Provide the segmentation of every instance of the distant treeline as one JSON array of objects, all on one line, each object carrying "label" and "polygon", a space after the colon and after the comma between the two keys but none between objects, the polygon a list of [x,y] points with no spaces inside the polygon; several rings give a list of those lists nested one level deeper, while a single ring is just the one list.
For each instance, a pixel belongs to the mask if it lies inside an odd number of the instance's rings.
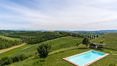
[{"label": "distant treeline", "polygon": [[15,38],[19,38],[23,40],[22,41],[27,43],[30,44],[34,44],[38,43],[49,40],[61,37],[68,36],[81,37],[79,34],[77,34],[66,32],[31,32],[27,31],[29,32],[23,32],[15,33],[7,34],[6,36]]},{"label": "distant treeline", "polygon": [[97,32],[96,34],[94,33],[87,32],[87,33],[82,32],[84,33],[80,32],[81,33],[77,32],[72,32],[58,31],[0,31],[1,34],[8,37],[17,38],[21,39],[23,43],[24,42],[30,44],[35,44],[45,41],[57,38],[67,36],[80,37],[85,38],[83,37],[95,38],[95,36],[98,37],[98,36]]}]

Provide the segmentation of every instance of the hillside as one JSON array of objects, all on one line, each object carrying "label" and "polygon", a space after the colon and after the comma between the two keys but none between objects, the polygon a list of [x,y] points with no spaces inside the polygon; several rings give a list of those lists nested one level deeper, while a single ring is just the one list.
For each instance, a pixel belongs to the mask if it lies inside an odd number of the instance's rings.
[{"label": "hillside", "polygon": [[[105,66],[113,66],[108,64],[117,64],[117,58],[116,60],[117,56],[117,33],[108,33],[100,37],[93,40],[92,41],[92,42],[99,43],[101,42],[99,41],[104,41],[104,44],[106,44],[105,47],[106,48],[102,51],[109,53],[110,55],[104,59],[99,61],[100,62],[97,62],[91,66],[95,66],[98,65],[96,66],[101,66],[99,65],[103,63],[101,62],[104,62],[103,65],[104,66],[107,65]],[[95,64],[96,64],[96,65],[95,65]],[[105,65],[104,65],[104,64],[105,64]]]},{"label": "hillside", "polygon": [[[68,63],[63,60],[62,59],[62,58],[72,55],[85,51],[89,50],[91,49],[77,49],[73,48],[75,49],[71,49],[59,52],[51,55],[45,59],[44,60],[39,58],[38,60],[38,57],[34,57],[33,59],[33,57],[20,62],[16,62],[16,63],[9,65],[12,66],[39,66],[37,65],[44,66],[72,66],[72,65]],[[116,49],[117,47],[116,42],[117,44],[116,39],[117,41],[117,34],[115,33],[109,33],[111,34],[106,34],[98,38],[91,40],[94,42],[100,42],[101,40],[105,40],[103,41],[107,44],[106,46],[107,48],[101,51],[106,52],[111,54],[107,57],[101,60],[96,62],[97,63],[95,63],[90,66],[106,66],[104,65],[109,66],[111,64],[116,64],[117,60],[114,58],[117,58],[117,56],[113,54],[117,54],[117,51],[112,49]],[[70,47],[70,45],[72,46],[71,44],[75,45],[72,38],[68,37],[64,37],[66,38],[62,38],[62,40],[60,40],[61,38],[53,40],[48,41],[46,42],[53,45],[53,49],[55,46],[55,50],[56,48],[60,49],[65,46],[66,47]],[[76,41],[75,43],[77,43]],[[68,40],[65,40],[66,39]]]},{"label": "hillside", "polygon": [[[68,50],[76,48],[77,47],[73,47],[77,45],[76,44],[80,42],[82,39],[83,38],[78,38],[69,36],[67,37],[63,37],[51,40],[44,42],[42,43],[47,43],[51,45],[52,45],[52,50],[51,48],[52,55],[54,52],[55,54],[57,50],[58,53],[58,49],[61,53],[62,50],[59,50],[63,48],[63,50],[64,50],[68,49]],[[20,48],[15,49],[5,53],[1,54],[0,55],[1,58],[9,56],[14,56],[19,54],[23,54],[27,56],[29,56],[29,58],[30,58],[34,56],[35,58],[36,54],[35,56],[36,49],[38,46],[38,44],[34,44],[36,45],[29,45],[23,46],[23,49],[22,47]],[[21,62],[16,62],[19,63]],[[73,48],[71,48],[71,47],[72,47]],[[66,48],[67,49],[65,49],[65,48]],[[27,60],[28,60],[28,59],[27,58]],[[35,60],[35,59],[34,58],[34,60]],[[37,58],[37,60],[38,60],[38,59]],[[30,61],[30,60],[29,59],[29,61]],[[22,62],[22,64],[23,64],[23,63]],[[69,47],[70,47],[70,48],[69,48]]]},{"label": "hillside", "polygon": [[22,43],[20,39],[16,38],[14,38],[3,36],[0,35],[0,49],[8,48]]},{"label": "hillside", "polygon": [[49,40],[61,37],[69,36],[73,36],[77,37],[75,36],[80,37],[80,36],[81,35],[72,33],[64,32],[50,31],[43,31],[45,32],[41,31],[24,31],[22,32],[14,32],[6,34],[4,35],[6,36],[14,38],[19,38],[24,42],[30,44],[35,44]]},{"label": "hillside", "polygon": [[[63,58],[76,54],[86,51],[90,50],[92,50],[84,47],[86,46],[82,45],[82,44],[77,47],[76,44],[81,42],[82,40],[82,38],[67,36],[68,37],[63,37],[55,39],[50,40],[43,42],[42,43],[46,43],[52,46],[51,52],[50,52],[48,57],[45,59],[40,58],[34,53],[38,52],[36,50],[39,44],[40,45],[41,43],[32,45],[26,45],[22,47],[18,48],[15,49],[8,52],[4,53],[0,55],[0,58],[11,56],[14,56],[19,54],[23,54],[27,56],[28,56],[28,58],[24,60],[17,62],[13,63],[7,66],[74,66],[70,64],[62,59]],[[105,50],[100,50],[103,52],[109,53],[110,55],[106,57],[101,60],[98,61],[91,65],[89,66],[111,66],[113,64],[117,64],[117,48],[116,50],[117,46],[117,41],[116,43],[117,37],[117,33],[108,33],[110,34],[106,34],[99,37],[95,39],[91,40],[92,42],[97,43],[101,43],[99,42],[103,40],[106,45],[104,49]]]},{"label": "hillside", "polygon": [[115,50],[117,50],[117,33],[108,33],[98,38],[93,40],[93,42],[100,43],[101,40],[102,42],[103,40],[104,44],[106,44],[106,48],[110,49],[108,48]]}]

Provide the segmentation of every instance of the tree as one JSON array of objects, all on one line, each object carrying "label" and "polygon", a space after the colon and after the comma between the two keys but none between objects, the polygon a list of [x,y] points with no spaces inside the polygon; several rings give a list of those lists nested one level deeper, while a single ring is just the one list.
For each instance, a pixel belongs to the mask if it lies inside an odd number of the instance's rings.
[{"label": "tree", "polygon": [[90,42],[89,38],[87,38],[85,37],[82,42],[82,44],[86,45],[88,47]]},{"label": "tree", "polygon": [[50,45],[46,44],[41,44],[37,49],[39,57],[44,58],[46,58],[48,55],[49,51],[51,47]]}]

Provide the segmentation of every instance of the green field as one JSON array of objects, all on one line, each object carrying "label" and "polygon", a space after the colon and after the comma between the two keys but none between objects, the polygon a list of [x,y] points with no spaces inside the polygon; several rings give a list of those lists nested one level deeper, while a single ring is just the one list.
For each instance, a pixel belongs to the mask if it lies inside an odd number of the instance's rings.
[{"label": "green field", "polygon": [[0,35],[0,38],[13,41],[17,40],[21,40],[18,38],[13,38]]},{"label": "green field", "polygon": [[108,33],[110,34],[106,34],[94,40],[93,41],[93,42],[97,42],[98,44],[102,39],[104,42],[105,45],[106,43],[106,47],[117,51],[117,33]]},{"label": "green field", "polygon": [[3,36],[0,35],[0,49],[3,49],[8,48],[13,46],[18,45],[22,43],[21,41],[22,40],[18,38],[14,38]]},{"label": "green field", "polygon": [[20,50],[22,53],[23,49],[24,49],[28,47],[30,45],[24,45],[24,46],[10,50],[10,51],[3,53],[0,54],[0,58],[5,57],[12,56],[16,54],[19,54]]},{"label": "green field", "polygon": [[[39,44],[30,45],[26,45],[16,49],[10,51],[2,54],[1,53],[0,58],[1,58],[5,56],[12,56],[17,54],[21,54],[21,53],[31,56],[27,59],[22,61],[16,62],[12,64],[8,65],[9,66],[74,66],[72,65],[71,64],[67,62],[62,59],[63,58],[79,53],[90,50],[92,50],[85,47],[85,46],[81,44],[81,45],[77,47],[76,44],[81,42],[82,40],[82,38],[73,37],[69,36],[66,37],[63,37],[47,41],[41,43],[46,43],[52,46],[51,52],[50,52],[48,57],[44,59],[38,57],[35,53],[37,52],[36,49],[37,48]],[[91,65],[89,66],[110,66],[110,64],[117,64],[117,41],[116,43],[117,37],[117,33],[109,33],[111,34],[106,34],[102,36],[101,36],[98,38],[92,40],[92,42],[98,43],[102,40],[104,40],[104,42],[106,45],[104,49],[105,50],[100,50],[103,52],[109,53],[110,55],[98,61]]]}]

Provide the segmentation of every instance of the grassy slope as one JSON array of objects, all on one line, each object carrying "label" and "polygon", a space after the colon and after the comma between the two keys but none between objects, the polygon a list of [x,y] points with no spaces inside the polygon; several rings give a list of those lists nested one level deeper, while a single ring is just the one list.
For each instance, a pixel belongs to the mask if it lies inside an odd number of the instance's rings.
[{"label": "grassy slope", "polygon": [[[81,42],[82,38],[70,37],[69,35],[68,37],[57,38],[58,39],[50,40],[43,43],[47,43],[50,44],[52,46],[52,50],[51,51],[52,53],[58,50],[60,51],[63,51],[61,49],[65,50],[65,47],[67,50],[70,50],[72,46],[73,47],[73,46],[76,46],[77,43]],[[18,62],[13,64],[11,64],[11,66],[18,66],[19,65],[19,66],[23,66],[24,65],[24,66],[27,66],[28,65],[28,66],[32,64],[33,65],[33,63],[34,63],[39,60],[38,59],[27,59],[28,60],[22,61],[22,62]],[[49,61],[49,62],[55,62],[55,60],[52,61],[52,60],[51,61],[49,60],[49,57],[51,57],[51,55],[49,56],[47,61]],[[55,56],[52,56],[53,59],[56,59],[56,54],[52,54],[55,55]],[[71,56],[73,53],[77,53],[77,52],[73,52],[73,51],[71,51]],[[60,56],[58,56],[58,59],[61,60],[61,58],[59,58],[59,57],[63,57],[60,55]],[[66,57],[65,55],[69,56],[69,54],[65,54],[64,57]],[[37,64],[37,66],[40,64],[43,64],[43,63],[39,63],[39,64]],[[56,62],[59,62],[56,60]],[[47,64],[50,64],[50,63],[47,63]],[[79,53],[80,51],[78,51]],[[68,63],[67,65],[69,65]],[[77,50],[74,50],[77,51]],[[32,52],[32,51],[29,51]],[[30,64],[28,65],[28,64]],[[69,48],[70,47],[70,48]],[[62,60],[63,61],[63,60]],[[38,62],[37,63],[38,63]],[[36,64],[35,64],[36,65]],[[58,64],[57,64],[58,65]]]},{"label": "grassy slope", "polygon": [[98,43],[102,40],[104,40],[105,45],[106,44],[105,48],[106,47],[103,51],[108,52],[106,53],[110,53],[110,55],[101,60],[100,60],[94,64],[91,65],[94,66],[106,66],[104,65],[109,66],[109,64],[117,64],[117,58],[116,60],[117,56],[117,33],[109,33],[111,34],[106,34],[103,36],[93,40],[93,42],[97,42]]},{"label": "grassy slope", "polygon": [[[90,49],[81,49],[83,50],[79,49],[81,50],[77,49],[73,49],[71,50],[70,50],[58,53],[48,56],[45,60],[38,58],[40,59],[36,58],[32,58],[19,62],[9,65],[12,66],[75,66],[67,62],[62,59],[63,58],[73,55],[79,53],[89,50]],[[79,59],[79,61],[80,61],[80,60]]]},{"label": "grassy slope", "polygon": [[0,38],[13,41],[17,40],[21,40],[18,38],[13,38],[0,35]]},{"label": "grassy slope", "polygon": [[27,47],[29,45],[26,45],[19,47],[11,50],[7,52],[2,53],[0,54],[0,58],[11,56],[17,53],[19,53],[19,51],[20,51]]},{"label": "grassy slope", "polygon": [[[53,40],[50,40],[43,43],[47,43],[51,45],[51,44],[54,44],[54,45],[52,45],[52,47],[53,49],[51,51],[54,51],[54,50],[60,49],[60,48],[65,48],[65,47],[75,46],[77,42],[79,42],[81,39],[77,39],[73,37],[70,37],[68,36],[68,37],[62,37],[62,38],[58,38]],[[12,50],[7,52],[0,54],[0,58],[2,58],[2,57],[13,56],[13,55],[20,54],[22,53],[27,55],[32,55],[35,54],[37,46],[38,47],[38,44],[35,44],[35,45],[26,45]],[[59,44],[59,45],[58,45]],[[65,45],[66,44],[66,45]],[[65,46],[64,45],[65,45]]]},{"label": "grassy slope", "polygon": [[117,33],[111,33],[109,34],[105,34],[105,35],[98,38],[94,40],[93,41],[93,42],[97,42],[98,44],[102,39],[106,45],[106,47],[111,48],[117,50]]},{"label": "grassy slope", "polygon": [[22,44],[21,39],[17,38],[13,38],[0,35],[0,50],[4,49],[9,48],[16,45]]},{"label": "grassy slope", "polygon": [[0,54],[3,53],[7,52],[16,48],[26,45],[26,43],[21,43],[23,44],[13,46],[9,48],[7,48],[0,50]]},{"label": "grassy slope", "polygon": [[69,47],[74,46],[76,46],[77,43],[81,42],[82,39],[80,38],[73,37],[67,36],[69,37],[64,37],[52,40],[44,42],[45,43],[50,44],[52,46],[52,50],[55,50]]},{"label": "grassy slope", "polygon": [[[66,57],[82,52],[89,50],[91,49],[71,49],[73,50],[68,50],[54,54],[50,55],[44,60],[40,59],[41,58],[37,59],[39,58],[34,58],[32,57],[23,61],[17,62],[10,65],[11,66],[74,66],[69,63],[64,61],[62,58]],[[98,61],[91,65],[89,66],[109,66],[109,64],[117,64],[117,55],[113,55],[113,54],[117,54],[116,47],[117,49],[117,41],[116,43],[117,38],[117,34],[113,33],[115,34],[107,34],[102,37],[100,37],[96,39],[93,40],[93,42],[100,42],[101,40],[105,40],[103,41],[107,44],[106,47],[110,48],[108,49],[104,49],[103,52],[107,52],[111,54],[110,55]],[[60,38],[53,40],[47,41],[45,42],[52,45],[52,49],[53,49],[52,51],[61,49],[62,48],[66,48],[71,46],[75,46],[77,42],[81,41],[81,38],[80,40],[76,38],[70,37],[62,37],[64,38]]]}]

